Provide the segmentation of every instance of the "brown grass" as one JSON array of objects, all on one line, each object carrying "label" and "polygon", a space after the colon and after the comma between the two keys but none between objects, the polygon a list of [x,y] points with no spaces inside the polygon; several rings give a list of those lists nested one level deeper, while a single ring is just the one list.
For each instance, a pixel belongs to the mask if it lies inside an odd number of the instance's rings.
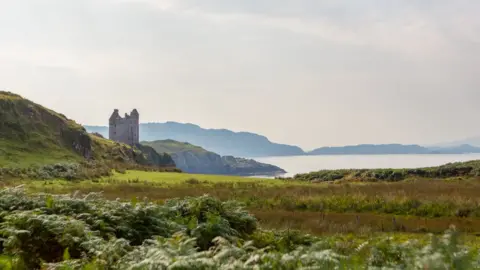
[{"label": "brown grass", "polygon": [[[480,202],[480,178],[466,181],[449,181],[421,180],[408,182],[386,183],[352,184],[347,183],[337,184],[288,185],[268,186],[256,182],[236,183],[220,183],[210,184],[193,178],[175,186],[169,186],[162,183],[136,179],[132,179],[128,181],[118,181],[113,178],[99,182],[107,185],[87,185],[83,186],[73,185],[64,187],[64,189],[77,189],[97,191],[101,188],[115,197],[116,193],[120,197],[128,194],[132,196],[139,191],[151,198],[168,198],[201,195],[207,193],[223,199],[233,199],[237,197],[244,197],[281,198],[279,197],[309,198],[329,196],[362,196],[369,197],[380,196],[386,198],[404,198],[435,201],[442,200],[455,200]],[[159,194],[157,190],[151,190],[152,187],[164,189]],[[58,189],[53,181],[51,185],[52,189]],[[49,181],[44,187],[48,188]]]},{"label": "brown grass", "polygon": [[252,212],[264,227],[268,228],[283,229],[292,229],[305,231],[317,235],[339,233],[364,233],[366,234],[374,232],[399,232],[422,233],[428,232],[435,233],[442,233],[449,228],[450,225],[455,225],[461,232],[476,233],[480,231],[480,219],[472,218],[456,218],[452,217],[432,218],[408,217],[389,215],[381,215],[366,213],[331,213],[309,212],[296,212],[280,210],[264,211],[252,210]]},{"label": "brown grass", "polygon": [[54,193],[72,192],[77,190],[82,193],[97,192],[102,192],[107,199],[114,199],[118,198],[128,200],[134,197],[143,198],[161,202],[167,199],[208,194],[223,200],[238,200],[246,203],[264,227],[282,229],[288,228],[301,230],[310,232],[314,234],[387,232],[391,231],[414,232],[429,232],[440,233],[446,230],[452,224],[457,226],[461,231],[475,233],[480,229],[480,218],[460,218],[453,216],[445,216],[437,218],[430,218],[407,216],[396,216],[383,213],[368,212],[364,213],[331,213],[320,211],[289,209],[289,204],[279,204],[273,207],[266,204],[273,201],[280,200],[297,204],[318,198],[325,198],[334,196],[350,199],[354,196],[375,197],[383,197],[391,200],[416,199],[423,201],[442,201],[457,204],[461,206],[466,202],[479,202],[480,181],[476,180],[461,182],[425,181],[390,183],[380,183],[360,185],[351,184],[272,186],[267,186],[256,183],[221,183],[211,184],[191,178],[180,185],[170,186],[157,182],[142,181],[137,179],[126,182],[117,181],[111,179],[104,183],[90,183],[86,185],[69,185],[62,187],[54,183],[50,184],[32,186],[32,191],[42,191]]}]

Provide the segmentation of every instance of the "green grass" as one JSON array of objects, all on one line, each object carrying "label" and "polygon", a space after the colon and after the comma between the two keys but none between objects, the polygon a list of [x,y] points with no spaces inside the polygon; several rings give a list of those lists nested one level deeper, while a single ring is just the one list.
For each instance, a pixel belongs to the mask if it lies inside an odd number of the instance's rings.
[{"label": "green grass", "polygon": [[30,146],[27,144],[18,144],[20,143],[0,139],[0,167],[5,167],[26,168],[32,166],[36,166],[56,163],[60,161],[67,162],[77,162],[83,159],[72,151],[66,151],[58,146],[52,145],[49,147],[42,147]]},{"label": "green grass", "polygon": [[[4,186],[25,185],[28,195],[0,193],[0,206],[7,218],[3,226],[15,237],[24,237],[22,241],[12,241],[5,254],[10,257],[17,250],[25,251],[23,259],[28,263],[35,264],[28,252],[36,252],[36,246],[49,240],[55,249],[54,253],[40,253],[48,263],[54,254],[57,266],[101,261],[104,255],[109,256],[113,250],[124,259],[110,261],[113,269],[121,269],[140,262],[159,262],[159,258],[147,255],[167,249],[182,253],[167,264],[188,260],[185,252],[197,258],[206,254],[196,254],[195,248],[205,249],[213,245],[215,255],[239,252],[246,241],[252,241],[253,247],[244,249],[242,256],[233,258],[244,263],[243,258],[267,253],[270,259],[260,263],[267,269],[297,269],[298,265],[318,266],[320,252],[333,252],[343,258],[339,269],[362,269],[366,266],[389,266],[425,260],[429,255],[420,250],[435,250],[436,254],[445,253],[444,259],[435,256],[435,261],[443,260],[448,264],[453,256],[458,256],[458,241],[462,241],[472,255],[478,253],[480,229],[480,179],[423,180],[373,183],[355,182],[314,183],[303,181],[173,173],[128,171],[99,179],[69,181],[57,179],[44,180],[8,180],[1,182]],[[239,234],[228,226],[241,229],[250,228],[241,220],[250,220],[246,212],[216,210],[220,202],[231,208],[230,199],[242,203],[258,222],[258,229]],[[70,249],[67,257],[78,258],[82,248],[93,243],[101,249],[86,260],[58,262],[58,258],[65,254],[65,247]],[[440,235],[454,224],[461,236],[446,235],[444,240],[434,241],[428,233]],[[227,236],[226,241],[241,246],[231,247],[217,246],[211,239],[218,234]],[[85,244],[80,246],[71,238],[56,238],[56,233],[66,231],[80,237]],[[166,240],[156,240],[143,246],[142,241],[158,234],[167,236]],[[276,264],[284,254],[298,261],[289,266],[284,262]],[[115,237],[122,237],[132,241],[125,251]],[[305,256],[317,257],[312,264],[304,260]],[[41,192],[49,194],[31,199],[30,195]],[[171,234],[180,229],[188,238]],[[473,262],[470,257],[454,261],[464,263]],[[104,200],[88,194],[101,192]],[[32,231],[32,237],[25,238],[24,231]],[[270,251],[251,251],[269,246]],[[327,268],[336,266],[325,264],[330,258],[320,264]],[[214,269],[223,263],[216,261],[215,267],[205,269]],[[206,255],[201,262],[214,258]],[[154,241],[168,241],[169,246]],[[191,250],[183,240],[193,244]],[[91,196],[88,201],[81,198],[85,195]],[[64,193],[75,195],[55,197]],[[91,236],[101,237],[92,242]],[[316,238],[304,233],[323,237]],[[193,240],[188,236],[201,237]],[[191,214],[198,216],[192,219]]]},{"label": "green grass", "polygon": [[47,164],[62,161],[77,161],[81,159],[80,153],[75,152],[72,146],[73,142],[83,145],[87,147],[85,139],[88,135],[81,126],[61,115],[12,93],[0,91],[0,109],[2,112],[0,115],[0,167],[27,167],[33,165]]},{"label": "green grass", "polygon": [[4,182],[5,186],[24,184],[29,192],[70,193],[77,191],[84,194],[92,192],[102,192],[106,198],[128,200],[147,197],[152,200],[162,202],[169,199],[208,194],[221,200],[233,199],[242,203],[260,219],[261,224],[269,228],[285,229],[290,228],[298,229],[315,234],[381,232],[389,231],[408,232],[442,232],[452,224],[456,225],[462,232],[477,233],[480,226],[480,181],[476,179],[460,180],[423,180],[388,183],[384,182],[374,183],[311,183],[303,181],[285,181],[277,179],[244,178],[231,176],[201,175],[136,171],[126,171],[126,173],[115,173],[111,176],[98,179],[78,181],[55,180],[39,181],[24,180]]},{"label": "green grass", "polygon": [[[0,241],[0,268],[7,269],[166,269],[229,269],[233,266],[237,269],[381,269],[387,267],[394,269],[478,269],[480,239],[474,235],[462,234],[452,227],[443,235],[434,235],[406,233],[384,233],[349,231],[335,235],[317,237],[293,230],[269,230],[235,201],[222,202],[210,196],[192,197],[161,202],[133,199],[127,202],[107,200],[98,194],[79,195],[27,194],[21,189],[2,189],[0,193],[0,208],[2,215],[0,222],[3,241]],[[288,215],[289,220],[296,217]]]},{"label": "green grass", "polygon": [[156,140],[158,141],[146,142],[141,142],[141,144],[149,146],[154,148],[157,152],[162,153],[167,153],[169,154],[187,151],[198,153],[205,153],[209,152],[201,147],[197,146],[196,146],[186,142],[180,142],[172,140]]},{"label": "green grass", "polygon": [[[112,177],[113,178],[120,181],[137,180],[144,183],[145,181],[164,184],[167,185],[181,185],[190,180],[195,179],[204,184],[208,185],[222,183],[254,183],[268,186],[283,185],[291,185],[282,180],[278,180],[261,178],[250,178],[235,176],[211,175],[176,173],[162,173],[138,171],[128,171],[124,174],[115,173]],[[304,185],[304,183],[299,182],[295,182],[294,185]]]},{"label": "green grass", "polygon": [[0,168],[5,167],[25,168],[30,166],[47,165],[64,162],[79,162],[94,158],[96,162],[116,163],[173,167],[173,161],[170,156],[166,154],[160,155],[148,147],[141,146],[133,148],[124,144],[117,143],[88,134],[83,127],[65,116],[19,96],[8,92],[0,91]]},{"label": "green grass", "polygon": [[123,173],[113,171],[112,176],[104,177],[99,179],[76,181],[74,182],[62,179],[50,179],[46,181],[14,180],[3,183],[10,186],[14,184],[26,184],[28,188],[38,191],[47,188],[52,192],[61,192],[70,191],[74,189],[103,188],[107,187],[112,188],[118,187],[122,185],[126,185],[152,187],[159,187],[165,189],[187,187],[190,189],[194,186],[199,187],[205,187],[208,189],[212,189],[219,185],[225,184],[229,186],[232,185],[230,189],[234,190],[235,186],[244,185],[268,187],[285,186],[308,186],[308,183],[300,182],[288,183],[282,180],[261,178],[250,178],[235,176],[192,174],[173,172],[163,172],[127,170]]},{"label": "green grass", "polygon": [[22,99],[22,97],[16,94],[9,92],[4,91],[0,91],[0,99],[11,100],[18,100]]},{"label": "green grass", "polygon": [[439,237],[422,234],[400,233],[382,233],[358,234],[346,233],[339,235],[316,237],[292,230],[278,231],[259,227],[256,219],[235,201],[222,202],[209,196],[171,200],[161,203],[144,200],[133,200],[126,202],[107,200],[97,194],[80,195],[28,194],[21,189],[0,189],[1,230],[3,239],[0,243],[0,269],[9,269],[194,269],[283,269],[287,270],[302,269],[380,269],[387,267],[394,269],[476,269],[480,260],[478,237],[458,233],[453,227]]}]

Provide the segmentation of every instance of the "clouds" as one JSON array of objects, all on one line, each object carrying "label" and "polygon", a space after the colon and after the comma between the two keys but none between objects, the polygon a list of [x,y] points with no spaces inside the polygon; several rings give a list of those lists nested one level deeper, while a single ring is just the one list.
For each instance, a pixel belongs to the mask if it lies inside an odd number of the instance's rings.
[{"label": "clouds", "polygon": [[[480,20],[476,15],[480,9],[480,2],[471,0],[458,1],[368,0],[364,1],[344,0],[261,0],[228,1],[222,0],[87,0],[82,1],[56,0],[35,1],[31,0],[0,1],[0,23],[7,26],[0,29],[0,88],[7,88],[63,112],[83,123],[102,124],[113,107],[128,110],[138,106],[144,121],[161,121],[172,120],[195,123],[209,127],[221,127],[262,133],[277,141],[299,144],[307,147],[370,142],[420,142],[439,141],[480,132],[476,127],[459,123],[458,118],[474,121],[480,110],[477,105],[479,81],[476,71],[480,62]],[[81,111],[72,107],[77,99],[90,106],[90,110]]]},{"label": "clouds", "polygon": [[[473,1],[403,1],[399,0],[389,1],[380,1],[376,0],[360,1],[343,0],[339,1],[293,0],[271,1],[232,1],[210,0],[203,1],[195,0],[161,1],[144,0],[142,1],[158,7],[163,11],[168,11],[200,17],[218,22],[240,22],[281,29],[292,32],[314,36],[330,41],[361,46],[374,46],[387,50],[394,50],[408,52],[417,51],[421,53],[429,53],[432,49],[445,50],[448,42],[446,35],[455,35],[459,38],[474,40],[478,38],[474,25],[479,26],[475,11],[480,9],[480,3]],[[408,43],[400,41],[412,41]]]}]

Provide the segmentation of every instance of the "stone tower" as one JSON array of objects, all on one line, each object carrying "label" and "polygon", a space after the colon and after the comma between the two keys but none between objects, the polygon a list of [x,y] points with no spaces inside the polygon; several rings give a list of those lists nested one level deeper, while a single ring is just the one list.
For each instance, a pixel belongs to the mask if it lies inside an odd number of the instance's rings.
[{"label": "stone tower", "polygon": [[135,108],[129,116],[127,113],[123,119],[119,114],[118,109],[115,109],[109,120],[109,139],[115,141],[123,143],[130,145],[134,145],[139,143],[139,113]]}]

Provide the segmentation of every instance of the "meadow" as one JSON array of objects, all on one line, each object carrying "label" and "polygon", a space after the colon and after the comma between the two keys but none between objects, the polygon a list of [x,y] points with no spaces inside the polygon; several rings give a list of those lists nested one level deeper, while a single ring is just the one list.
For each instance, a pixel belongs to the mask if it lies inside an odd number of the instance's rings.
[{"label": "meadow", "polygon": [[128,202],[117,200],[107,200],[98,194],[78,195],[27,194],[24,189],[19,187],[0,190],[1,228],[1,244],[0,269],[81,269],[85,270],[104,269],[293,269],[374,269],[382,268],[399,269],[477,269],[480,265],[479,251],[476,239],[462,236],[452,227],[441,236],[413,235],[372,235],[368,237],[345,235],[317,237],[289,230],[281,231],[267,230],[258,226],[257,220],[235,201],[221,201],[210,196],[169,200],[161,204],[145,200],[132,200]]},{"label": "meadow", "polygon": [[270,229],[294,229],[317,235],[329,235],[337,233],[360,233],[367,234],[379,232],[432,233],[441,233],[448,229],[450,225],[454,225],[461,231],[473,234],[480,233],[480,199],[477,194],[480,189],[480,180],[476,178],[455,178],[447,180],[422,179],[393,182],[328,182],[314,183],[292,180],[245,178],[241,177],[134,171],[127,171],[120,173],[116,172],[110,176],[89,180],[63,180],[59,179],[41,180],[18,180],[2,181],[5,187],[24,184],[27,191],[35,193],[44,192],[55,194],[74,193],[87,194],[93,192],[101,192],[106,199],[119,199],[127,201],[146,198],[161,204],[168,199],[209,195],[222,201],[233,200],[240,202],[257,217],[261,226]]},{"label": "meadow", "polygon": [[[478,237],[480,225],[480,178],[462,175],[442,179],[414,177],[399,181],[306,181],[302,179],[270,179],[188,174],[182,173],[117,169],[109,173],[94,173],[105,176],[80,179],[83,172],[65,165],[52,168],[14,173],[8,169],[3,175],[18,175],[22,177],[4,177],[1,182],[0,202],[2,246],[1,269],[257,269],[375,269],[379,267],[398,269],[480,269],[480,241]],[[94,166],[94,171],[104,171]]]}]

